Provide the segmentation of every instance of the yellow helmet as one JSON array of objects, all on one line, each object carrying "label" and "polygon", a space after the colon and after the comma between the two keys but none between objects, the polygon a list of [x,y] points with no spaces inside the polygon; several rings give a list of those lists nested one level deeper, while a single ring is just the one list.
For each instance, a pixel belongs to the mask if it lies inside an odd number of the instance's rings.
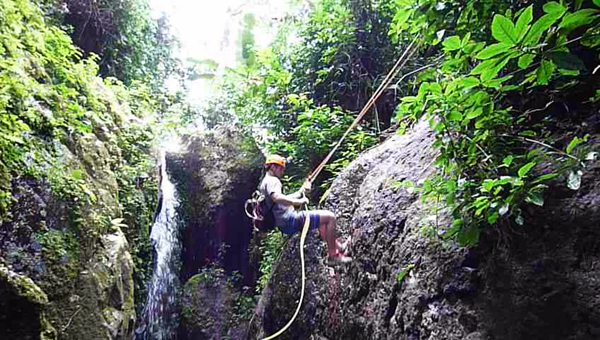
[{"label": "yellow helmet", "polygon": [[267,158],[265,162],[265,167],[270,166],[268,165],[274,164],[278,165],[284,168],[285,170],[285,166],[286,160],[284,157],[277,155],[272,155],[268,157]]}]

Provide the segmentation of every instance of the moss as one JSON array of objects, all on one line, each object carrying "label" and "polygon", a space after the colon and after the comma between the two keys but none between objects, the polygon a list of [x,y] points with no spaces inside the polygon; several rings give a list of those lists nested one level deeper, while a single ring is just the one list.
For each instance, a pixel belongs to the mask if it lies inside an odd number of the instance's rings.
[{"label": "moss", "polygon": [[4,266],[0,266],[0,280],[7,282],[10,287],[13,291],[16,294],[20,297],[25,299],[29,302],[35,304],[43,305],[48,303],[48,298],[44,291],[33,282],[30,278],[14,273],[10,271]]},{"label": "moss", "polygon": [[[126,333],[133,328],[131,320],[135,318],[134,286],[131,276],[134,269],[127,250],[138,253],[136,239],[140,240],[140,252],[150,253],[148,235],[157,196],[155,176],[150,175],[154,161],[150,153],[154,138],[153,130],[141,120],[129,125],[134,114],[143,119],[154,110],[157,104],[142,87],[128,88],[112,80],[104,81],[95,75],[98,69],[94,60],[80,60],[78,52],[62,29],[46,24],[36,2],[29,0],[3,0],[0,9],[0,29],[8,33],[1,37],[0,45],[10,49],[6,62],[16,67],[0,71],[0,91],[10,102],[0,120],[0,134],[24,141],[0,143],[0,255],[0,262],[13,266],[11,270],[19,271],[20,276],[10,276],[12,289],[19,289],[14,294],[21,302],[30,304],[40,319],[43,339],[105,339],[103,308],[113,308],[123,314],[122,328]],[[120,233],[120,229],[109,222],[124,217],[131,249],[125,241],[113,258],[105,253],[105,237]],[[151,255],[138,257],[137,268],[149,268]],[[119,195],[128,190],[134,194],[135,201],[127,203],[128,195]],[[139,279],[138,287],[144,287],[145,280]],[[146,178],[146,185],[141,185],[141,177]],[[0,282],[9,278],[0,274]]]},{"label": "moss", "polygon": [[252,295],[241,294],[237,287],[225,275],[223,270],[217,267],[207,267],[199,274],[195,275],[186,282],[182,299],[182,320],[184,327],[189,334],[203,333],[208,337],[213,334],[220,334],[224,338],[238,338],[234,334],[242,334],[252,315],[255,303]]},{"label": "moss", "polygon": [[48,306],[48,298],[44,291],[39,287],[29,278],[18,274],[11,271],[2,265],[0,265],[0,296],[2,296],[2,301],[0,301],[0,315],[4,315],[0,320],[0,326],[3,330],[3,335],[9,338],[39,338],[43,340],[54,340],[57,338],[56,331],[46,318],[44,311]]},{"label": "moss", "polygon": [[57,331],[47,319],[45,313],[42,316],[41,321],[42,329],[40,333],[40,340],[56,340],[57,338]]}]

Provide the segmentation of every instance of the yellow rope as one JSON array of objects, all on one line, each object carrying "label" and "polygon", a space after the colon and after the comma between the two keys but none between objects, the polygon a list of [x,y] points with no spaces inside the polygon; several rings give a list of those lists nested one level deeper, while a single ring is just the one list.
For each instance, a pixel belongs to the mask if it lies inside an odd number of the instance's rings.
[{"label": "yellow rope", "polygon": [[294,314],[287,324],[281,329],[279,331],[268,337],[262,340],[269,340],[273,339],[277,337],[287,330],[293,322],[297,316],[300,310],[304,295],[305,291],[305,283],[306,279],[305,274],[304,246],[305,240],[309,229],[310,221],[310,217],[307,213],[305,216],[305,222],[302,231],[300,241],[300,253],[302,273],[302,282],[300,299],[297,306],[296,310]]},{"label": "yellow rope", "polygon": [[[358,116],[332,150],[315,170],[308,178],[309,180],[313,180],[321,171],[349,133],[359,122],[369,109],[375,102],[399,71],[418,49],[416,48],[419,44],[415,45],[420,36],[417,36],[412,42],[387,75],[382,83],[367,103]],[[270,336],[261,340],[270,340],[277,337],[286,331],[296,318],[300,310],[305,291],[305,283],[306,279],[305,272],[304,247],[305,240],[309,229],[310,221],[310,217],[307,213],[301,235],[300,244],[300,249],[302,273],[302,283],[300,299],[294,314],[287,324],[277,332]]]},{"label": "yellow rope", "polygon": [[360,121],[374,104],[379,97],[385,90],[397,74],[405,65],[412,56],[417,52],[420,42],[416,43],[420,37],[420,35],[414,38],[414,39],[387,75],[383,81],[363,108],[359,114],[335,146],[325,158],[307,179],[310,181],[314,180],[322,170],[353,128],[357,126]]}]

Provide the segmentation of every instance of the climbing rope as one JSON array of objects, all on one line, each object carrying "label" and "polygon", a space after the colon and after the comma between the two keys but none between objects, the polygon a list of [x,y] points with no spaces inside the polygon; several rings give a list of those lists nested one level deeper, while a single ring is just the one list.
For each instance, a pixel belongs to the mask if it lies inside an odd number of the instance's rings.
[{"label": "climbing rope", "polygon": [[346,131],[342,137],[320,164],[307,178],[310,181],[316,178],[353,128],[357,126],[360,121],[369,110],[384,91],[386,89],[397,74],[405,65],[416,52],[419,44],[415,44],[420,36],[417,36],[411,43],[384,79],[384,80],[378,88],[373,94],[367,103],[363,108],[357,117]]},{"label": "climbing rope", "polygon": [[272,335],[262,340],[270,340],[275,338],[284,333],[289,327],[293,322],[299,313],[305,292],[305,285],[306,277],[305,270],[304,249],[304,245],[307,233],[308,233],[310,223],[310,219],[307,214],[305,217],[305,222],[302,231],[300,241],[300,256],[301,260],[302,280],[301,293],[300,297],[295,313],[285,326],[277,332]]},{"label": "climbing rope", "polygon": [[[411,43],[387,75],[383,82],[374,93],[357,117],[328,155],[312,173],[306,178],[310,181],[317,177],[327,163],[349,133],[360,121],[391,82],[400,70],[404,67],[406,63],[414,54],[418,49],[418,45],[414,43],[420,38],[417,36]],[[285,326],[277,332],[261,340],[270,340],[275,338],[284,333],[294,321],[300,310],[305,292],[306,279],[304,253],[304,245],[310,224],[310,217],[306,215],[304,224],[301,235],[300,244],[300,250],[302,277],[301,293],[295,313]],[[252,218],[251,214],[246,210],[247,215]]]}]

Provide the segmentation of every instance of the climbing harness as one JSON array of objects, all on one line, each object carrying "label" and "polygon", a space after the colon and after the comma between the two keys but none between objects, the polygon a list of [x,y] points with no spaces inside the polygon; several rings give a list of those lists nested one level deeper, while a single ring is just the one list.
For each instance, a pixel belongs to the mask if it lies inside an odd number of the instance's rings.
[{"label": "climbing harness", "polygon": [[274,203],[269,207],[265,197],[260,190],[256,190],[251,198],[246,201],[244,210],[246,214],[253,222],[253,230],[258,231],[267,232],[275,229],[275,218],[273,214]]},{"label": "climbing harness", "polygon": [[[403,68],[406,63],[416,52],[419,44],[414,44],[420,39],[418,35],[411,43],[387,75],[382,83],[375,92],[354,121],[331,151],[320,164],[306,179],[311,182],[322,170],[350,132],[360,121],[391,82],[398,72]],[[306,279],[304,253],[304,245],[310,224],[310,218],[306,216],[300,239],[300,250],[302,277],[301,293],[295,313],[285,326],[275,333],[261,340],[270,340],[275,338],[284,333],[294,321],[300,310],[305,292]],[[250,202],[252,206],[254,197],[246,201],[246,214],[255,221],[260,217],[256,212],[256,208],[259,204],[255,204],[254,213],[249,215],[247,208]]]},{"label": "climbing harness", "polygon": [[257,228],[257,224],[264,220],[264,216],[261,215],[260,210],[260,204],[265,200],[265,196],[258,190],[256,190],[250,199],[246,200],[244,209],[246,214],[253,222],[255,228]]}]

